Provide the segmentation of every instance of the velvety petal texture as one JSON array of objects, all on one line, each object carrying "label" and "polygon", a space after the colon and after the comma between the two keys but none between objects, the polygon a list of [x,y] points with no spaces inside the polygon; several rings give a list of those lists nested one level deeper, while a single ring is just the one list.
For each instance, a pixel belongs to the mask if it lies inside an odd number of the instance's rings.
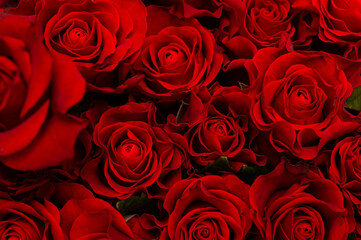
[{"label": "velvety petal texture", "polygon": [[263,239],[271,240],[292,239],[347,239],[348,233],[354,228],[354,222],[351,214],[347,211],[343,196],[336,184],[329,180],[325,179],[303,166],[296,167],[285,163],[280,163],[275,170],[266,175],[258,177],[251,187],[250,192],[250,203],[253,209],[252,214],[254,222],[261,232]]},{"label": "velvety petal texture", "polygon": [[[43,44],[43,39],[37,25],[33,22],[32,18],[28,19],[9,15],[0,19],[0,39],[1,43],[0,52],[1,65],[0,66],[1,96],[0,119],[0,161],[7,166],[19,170],[37,170],[58,165],[63,162],[72,158],[74,154],[74,145],[79,132],[86,126],[83,120],[67,114],[68,110],[82,99],[85,91],[85,82],[75,66],[58,55],[50,55]],[[65,66],[66,71],[62,70]]]},{"label": "velvety petal texture", "polygon": [[172,239],[176,240],[185,239],[237,239],[243,239],[247,233],[252,224],[249,213],[248,196],[249,186],[241,181],[233,175],[223,177],[217,176],[208,176],[197,179],[192,179],[180,181],[171,188],[166,196],[164,203],[164,207],[169,214],[168,226],[166,228],[160,239]]},{"label": "velvety petal texture", "polygon": [[147,36],[140,55],[133,68],[135,74],[144,74],[144,78],[138,83],[137,89],[146,95],[158,98],[168,99],[182,96],[196,86],[208,86],[215,78],[222,64],[222,56],[215,44],[215,40],[210,31],[201,26],[197,20],[193,19],[182,20],[170,14],[163,8],[155,6],[150,6],[147,8],[148,14],[148,25]]}]

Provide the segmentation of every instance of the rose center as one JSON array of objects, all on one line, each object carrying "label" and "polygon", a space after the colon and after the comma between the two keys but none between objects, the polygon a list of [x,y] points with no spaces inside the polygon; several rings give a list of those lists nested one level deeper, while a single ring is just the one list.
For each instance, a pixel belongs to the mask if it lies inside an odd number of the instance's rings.
[{"label": "rose center", "polygon": [[117,151],[120,156],[121,157],[126,160],[128,166],[132,169],[136,168],[141,160],[142,153],[142,149],[140,145],[139,147],[139,144],[131,140],[127,140],[125,141],[117,147]]},{"label": "rose center", "polygon": [[86,41],[88,38],[88,34],[84,29],[76,27],[76,28],[71,29],[69,33],[68,44],[73,47],[82,46],[83,46]]},{"label": "rose center", "polygon": [[200,232],[200,235],[201,233],[202,237],[207,238],[208,237],[210,232],[209,231],[208,229],[202,229]]},{"label": "rose center", "polygon": [[299,222],[295,228],[295,235],[296,239],[303,240],[308,239],[312,239],[314,235],[314,233],[312,227],[310,223],[306,221],[301,221],[303,222]]},{"label": "rose center", "polygon": [[170,50],[166,52],[165,57],[165,62],[164,60],[165,65],[169,65],[177,61],[178,56],[178,52],[173,50]]},{"label": "rose center", "polygon": [[202,223],[197,226],[193,236],[195,240],[196,239],[202,240],[209,239],[213,239],[214,235],[214,230],[212,225],[213,224],[207,221]]},{"label": "rose center", "polygon": [[130,158],[139,156],[141,151],[140,150],[139,146],[135,144],[131,143],[127,143],[123,145],[122,145],[120,150],[122,155],[127,158],[130,157]]},{"label": "rose center", "polygon": [[302,88],[301,88],[292,93],[291,98],[291,102],[293,106],[297,106],[302,108],[306,107],[312,103],[312,98],[310,94],[306,89]]},{"label": "rose center", "polygon": [[228,129],[225,123],[223,122],[218,122],[216,123],[212,125],[211,124],[210,130],[220,136],[226,136],[228,134],[228,130],[226,129]]}]

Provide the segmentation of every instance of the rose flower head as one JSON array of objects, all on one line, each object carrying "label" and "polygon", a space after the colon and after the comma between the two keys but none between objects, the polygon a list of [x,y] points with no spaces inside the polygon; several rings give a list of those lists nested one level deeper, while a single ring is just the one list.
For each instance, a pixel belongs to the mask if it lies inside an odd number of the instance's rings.
[{"label": "rose flower head", "polygon": [[[186,143],[182,136],[178,134],[168,134],[160,128],[149,124],[150,120],[149,112],[154,112],[154,104],[150,103],[131,103],[118,107],[110,108],[102,114],[95,128],[93,135],[93,140],[96,146],[101,150],[99,154],[95,154],[89,162],[84,167],[81,173],[82,177],[96,193],[106,196],[124,199],[129,197],[136,192],[146,192],[152,196],[161,196],[176,181],[181,178],[181,167],[188,159],[186,150]],[[151,190],[146,188],[153,186]]]},{"label": "rose flower head", "polygon": [[222,62],[222,55],[216,47],[215,39],[209,30],[201,26],[199,22],[195,19],[181,20],[170,14],[164,8],[153,6],[148,6],[148,26],[147,37],[138,58],[133,67],[134,74],[143,74],[144,76],[138,84],[137,89],[142,93],[149,96],[162,99],[179,98],[196,86],[207,86],[214,80],[220,69]]},{"label": "rose flower head", "polygon": [[107,84],[109,80],[105,77],[96,77],[102,72],[107,72],[115,69],[120,62],[121,67],[126,74],[129,64],[133,62],[143,42],[146,30],[146,9],[143,3],[139,0],[123,0],[119,1],[109,0],[68,0],[64,1],[50,0],[44,2],[37,14],[37,19],[42,25],[44,29],[44,38],[47,48],[52,52],[60,53],[69,57],[70,60],[76,63],[82,73],[87,79],[90,84],[89,87],[94,90],[106,90],[110,91],[109,88],[104,89],[100,87],[116,87],[117,83]]},{"label": "rose flower head", "polygon": [[251,89],[249,95],[253,97],[254,101],[251,111],[251,117],[258,129],[269,134],[269,142],[277,152],[288,152],[294,156],[308,160],[317,157],[321,148],[331,141],[358,128],[360,125],[357,120],[345,111],[344,107],[346,100],[352,93],[352,86],[349,80],[350,73],[347,68],[352,68],[352,62],[333,55],[322,52],[309,52],[298,51],[282,54],[276,49],[268,48],[259,51],[247,67],[251,78]]}]

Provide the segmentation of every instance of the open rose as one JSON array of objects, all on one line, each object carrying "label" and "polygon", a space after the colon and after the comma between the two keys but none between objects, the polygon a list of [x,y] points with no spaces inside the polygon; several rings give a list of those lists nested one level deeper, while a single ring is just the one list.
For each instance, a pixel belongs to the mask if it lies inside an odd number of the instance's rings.
[{"label": "open rose", "polygon": [[[180,172],[182,165],[188,160],[186,150],[186,143],[184,138],[178,134],[168,134],[160,128],[152,126],[148,123],[150,121],[149,112],[154,112],[154,105],[150,103],[129,103],[120,107],[110,108],[102,114],[94,130],[93,137],[93,141],[100,149],[100,153],[96,154],[85,166],[82,171],[81,175],[90,185],[95,192],[102,195],[122,199],[128,198],[136,192],[145,191],[153,195],[160,195],[181,178]],[[155,185],[152,190],[147,190],[147,186]]]},{"label": "open rose", "polygon": [[313,38],[317,34],[318,26],[318,13],[311,1],[295,0],[280,0],[276,1],[250,0],[240,1],[222,0],[227,7],[221,19],[218,38],[225,50],[224,70],[232,70],[243,65],[246,59],[251,59],[256,53],[258,49],[271,46],[290,49],[309,48]]},{"label": "open rose", "polygon": [[42,7],[37,16],[38,21],[44,26],[44,37],[46,45],[50,51],[60,53],[68,56],[79,68],[91,83],[90,87],[100,90],[98,87],[115,87],[116,83],[110,84],[106,77],[93,78],[98,72],[113,70],[120,62],[125,63],[121,66],[127,68],[127,64],[133,62],[137,52],[142,45],[146,30],[146,10],[144,4],[139,0],[124,0],[120,1],[106,0],[93,1],[89,0],[63,1],[49,0]]},{"label": "open rose", "polygon": [[269,133],[269,140],[273,148],[280,152],[289,152],[294,156],[308,160],[316,157],[320,149],[330,141],[359,127],[359,123],[351,118],[343,108],[346,100],[351,94],[353,88],[347,78],[352,75],[347,69],[352,63],[338,57],[321,52],[293,52],[282,55],[275,49],[271,48],[259,51],[248,67],[251,78],[251,94],[254,98],[254,103],[251,109],[251,116],[258,129]]},{"label": "open rose", "polygon": [[144,94],[157,98],[176,98],[188,93],[194,86],[207,86],[213,81],[221,67],[222,61],[222,55],[216,48],[215,40],[211,32],[200,25],[195,19],[185,20],[181,20],[174,16],[169,14],[165,9],[154,6],[147,7],[148,13],[148,26],[147,37],[139,57],[135,63],[133,68],[135,73],[140,74],[144,74],[144,78],[139,82],[137,88]]},{"label": "open rose", "polygon": [[[329,178],[340,186],[344,193],[347,198],[351,200],[355,207],[354,209],[361,215],[361,165],[360,167],[361,159],[361,137],[358,133],[354,136],[350,136],[345,138],[337,143],[332,152],[331,159],[329,163],[328,170]],[[358,220],[358,231],[361,235],[361,224]]]},{"label": "open rose", "polygon": [[249,186],[233,175],[224,177],[216,176],[208,176],[197,179],[182,180],[176,184],[171,188],[166,196],[164,203],[164,207],[169,214],[168,224],[161,236],[161,240],[170,239],[174,240],[189,239],[243,239],[247,233],[252,224],[249,213],[248,196]]},{"label": "open rose", "polygon": [[249,186],[233,175],[229,175],[224,177],[216,176],[208,176],[197,179],[182,180],[176,184],[171,188],[166,196],[164,203],[164,207],[169,214],[168,225],[159,238],[163,240],[170,239],[174,240],[187,239],[243,239],[247,233],[252,224],[249,213],[248,196]]},{"label": "open rose", "polygon": [[270,240],[296,239],[335,240],[345,240],[354,227],[354,223],[345,207],[343,196],[336,184],[329,180],[322,178],[315,173],[300,167],[291,166],[281,162],[276,169],[267,175],[259,176],[252,185],[250,191],[250,203],[253,209],[253,218],[256,225],[262,234],[263,239]]},{"label": "open rose", "polygon": [[180,120],[182,124],[186,119],[186,116],[202,116],[194,123],[188,123],[191,127],[186,136],[188,140],[190,155],[194,157],[194,161],[201,166],[205,166],[221,157],[227,157],[231,166],[238,171],[245,163],[250,164],[257,164],[255,156],[251,151],[245,149],[246,138],[244,132],[248,132],[249,108],[251,104],[251,100],[239,87],[221,87],[214,92],[209,101],[200,106],[199,101],[194,100],[193,95],[184,119]]},{"label": "open rose", "polygon": [[33,22],[28,21],[21,17],[5,16],[0,21],[0,78],[0,161],[7,166],[19,170],[37,170],[58,165],[63,162],[72,158],[74,154],[74,144],[79,133],[85,126],[83,121],[66,113],[68,110],[82,99],[85,89],[85,82],[73,63],[67,61],[58,55],[51,56],[43,44],[43,39]]}]

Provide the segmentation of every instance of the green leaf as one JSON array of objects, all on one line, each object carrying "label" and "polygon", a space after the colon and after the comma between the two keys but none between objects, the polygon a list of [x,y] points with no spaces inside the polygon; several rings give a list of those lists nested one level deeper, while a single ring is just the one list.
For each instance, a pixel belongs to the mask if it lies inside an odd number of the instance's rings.
[{"label": "green leaf", "polygon": [[205,173],[203,172],[215,173],[221,171],[234,172],[235,174],[235,171],[230,165],[227,157],[223,156],[222,156],[212,163],[210,163],[205,167],[197,172],[200,173]]},{"label": "green leaf", "polygon": [[116,207],[119,212],[124,216],[128,215],[129,213],[133,213],[139,211],[137,210],[141,210],[147,206],[153,203],[153,200],[147,198],[147,196],[143,193],[139,196],[133,196],[127,199],[119,201],[116,203]]},{"label": "green leaf", "polygon": [[346,108],[358,111],[361,111],[361,86],[354,88],[352,94],[346,101]]},{"label": "green leaf", "polygon": [[238,174],[239,178],[243,181],[249,184],[252,184],[257,177],[261,175],[263,175],[269,173],[269,170],[264,166],[250,166],[244,165],[241,170]]}]

